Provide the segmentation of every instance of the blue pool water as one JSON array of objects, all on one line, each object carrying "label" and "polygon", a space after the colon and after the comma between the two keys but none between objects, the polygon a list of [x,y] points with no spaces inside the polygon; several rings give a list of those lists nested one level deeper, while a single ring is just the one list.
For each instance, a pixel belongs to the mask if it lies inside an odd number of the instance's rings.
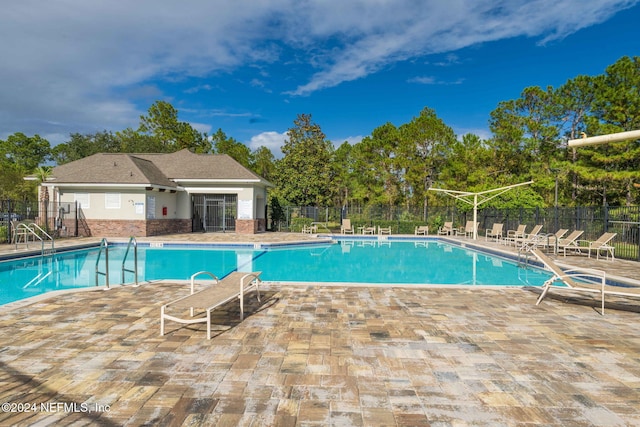
[{"label": "blue pool water", "polygon": [[[180,247],[166,245],[161,248],[139,246],[138,251],[139,281],[166,279],[188,280],[195,271],[208,270],[221,278],[233,271],[262,271],[262,280],[281,282],[316,282],[394,284],[481,285],[514,286],[539,286],[550,277],[549,273],[539,269],[521,268],[515,262],[438,241],[385,241],[357,240],[342,240],[335,244],[321,244],[261,249],[246,248]],[[96,282],[95,268],[98,250],[92,249],[60,253],[50,256],[0,262],[0,305],[56,290],[94,286]],[[121,269],[125,248],[121,246],[109,246],[110,284],[121,284]],[[133,282],[133,274],[125,272],[125,283]],[[125,268],[133,268],[130,254]],[[100,270],[104,270],[104,254],[99,264]],[[104,276],[99,276],[99,285],[105,284]]]}]

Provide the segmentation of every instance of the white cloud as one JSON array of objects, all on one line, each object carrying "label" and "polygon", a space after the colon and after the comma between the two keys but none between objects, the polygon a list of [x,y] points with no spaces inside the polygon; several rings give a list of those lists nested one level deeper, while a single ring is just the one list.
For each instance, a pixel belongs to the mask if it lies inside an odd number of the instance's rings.
[{"label": "white cloud", "polygon": [[417,76],[407,80],[408,83],[412,83],[430,85],[435,85],[433,84],[442,85],[455,85],[462,84],[465,80],[462,78],[450,81],[440,80],[436,80],[436,78],[431,76]]},{"label": "white cloud", "polygon": [[426,84],[428,85],[437,83],[435,77],[431,76],[417,76],[406,80],[410,83]]},{"label": "white cloud", "polygon": [[[70,0],[51,2],[22,0],[6,2],[0,7],[0,126],[3,131],[63,135],[73,132],[88,132],[137,126],[140,113],[138,105],[163,93],[155,83],[169,81],[178,83],[190,77],[205,77],[232,72],[240,67],[249,66],[259,69],[282,59],[283,51],[292,52],[298,61],[315,67],[310,75],[287,77],[291,95],[305,95],[374,73],[396,62],[436,53],[444,53],[480,43],[519,36],[534,37],[545,43],[604,21],[617,12],[637,4],[637,0],[453,0],[446,1],[382,0],[312,0],[301,2],[294,0],[251,1],[247,0],[191,0],[187,8],[183,3],[167,0],[138,0],[133,2]],[[254,85],[260,85],[273,75],[262,70],[262,79],[252,81]],[[210,86],[193,86],[185,91],[210,91]]]},{"label": "white cloud", "polygon": [[192,122],[188,124],[199,132],[204,133],[211,134],[211,131],[212,127],[210,124],[198,123],[197,123]]},{"label": "white cloud", "polygon": [[489,129],[485,128],[473,128],[459,127],[453,126],[453,129],[456,134],[458,139],[461,140],[464,135],[468,134],[472,134],[477,136],[484,140],[491,139],[492,135]]},{"label": "white cloud", "polygon": [[356,136],[349,136],[343,139],[336,139],[332,140],[332,142],[335,148],[337,148],[345,142],[349,143],[350,145],[354,145],[360,142],[361,142],[364,137],[360,135]]},{"label": "white cloud", "polygon": [[288,137],[287,132],[281,133],[273,131],[267,131],[254,136],[250,140],[248,144],[249,148],[253,151],[263,146],[269,149],[276,158],[281,158],[283,155],[281,149],[285,141]]},{"label": "white cloud", "polygon": [[374,7],[366,8],[366,0],[355,2],[324,2],[327,8],[337,7],[336,20],[320,18],[328,15],[323,7],[316,7],[319,18],[302,27],[310,33],[338,36],[339,31],[345,31],[348,37],[340,48],[331,47],[331,52],[324,66],[305,83],[287,93],[291,95],[308,95],[312,92],[364,77],[381,69],[396,61],[432,54],[449,52],[481,43],[522,36],[541,38],[540,43],[563,38],[579,30],[604,21],[619,11],[637,4],[637,0],[511,0],[497,2],[493,0],[466,1],[462,0],[422,2],[418,4],[410,1],[377,1]]}]

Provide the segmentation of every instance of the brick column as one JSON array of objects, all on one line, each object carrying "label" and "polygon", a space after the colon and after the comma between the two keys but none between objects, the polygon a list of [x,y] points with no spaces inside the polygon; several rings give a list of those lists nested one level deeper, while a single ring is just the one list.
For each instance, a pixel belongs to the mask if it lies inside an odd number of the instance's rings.
[{"label": "brick column", "polygon": [[236,228],[236,233],[241,234],[256,234],[258,230],[258,220],[250,219],[237,219],[235,224]]}]

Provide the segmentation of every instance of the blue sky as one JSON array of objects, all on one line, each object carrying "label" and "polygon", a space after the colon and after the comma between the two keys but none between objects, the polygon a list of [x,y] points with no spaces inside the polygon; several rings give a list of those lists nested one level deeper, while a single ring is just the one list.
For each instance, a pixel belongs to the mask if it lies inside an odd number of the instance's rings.
[{"label": "blue sky", "polygon": [[135,128],[153,101],[166,100],[179,110],[179,118],[204,132],[213,133],[219,129],[254,149],[264,144],[276,154],[297,114],[307,112],[337,146],[344,141],[356,142],[387,121],[401,126],[429,106],[459,135],[471,132],[487,138],[489,114],[502,101],[518,98],[523,89],[530,86],[558,86],[578,75],[597,75],[623,56],[640,56],[640,0],[263,0],[193,0],[187,3],[165,0],[109,1],[63,0],[55,2],[26,0],[0,5],[0,139],[16,132],[41,135],[54,144],[66,141],[69,134]]}]

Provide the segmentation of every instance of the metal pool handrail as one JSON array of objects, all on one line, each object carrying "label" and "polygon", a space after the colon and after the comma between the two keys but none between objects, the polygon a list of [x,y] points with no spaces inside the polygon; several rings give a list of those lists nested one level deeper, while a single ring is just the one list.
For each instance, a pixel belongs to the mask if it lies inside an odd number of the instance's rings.
[{"label": "metal pool handrail", "polygon": [[[106,284],[106,288],[109,289],[109,276],[108,253],[108,243],[106,238],[102,238],[100,245],[100,249],[96,260],[95,269],[95,282],[98,287],[98,281],[99,275],[105,276]],[[99,271],[99,262],[104,249],[105,256],[105,272]]]},{"label": "metal pool handrail", "polygon": [[[138,263],[137,242],[134,236],[131,236],[128,243],[123,259],[121,269],[121,283],[124,284],[125,282],[125,272],[134,273],[134,278],[135,286],[139,286],[138,279]],[[127,259],[129,251],[132,245],[134,249],[134,266],[133,270],[125,268],[125,263]]]}]

